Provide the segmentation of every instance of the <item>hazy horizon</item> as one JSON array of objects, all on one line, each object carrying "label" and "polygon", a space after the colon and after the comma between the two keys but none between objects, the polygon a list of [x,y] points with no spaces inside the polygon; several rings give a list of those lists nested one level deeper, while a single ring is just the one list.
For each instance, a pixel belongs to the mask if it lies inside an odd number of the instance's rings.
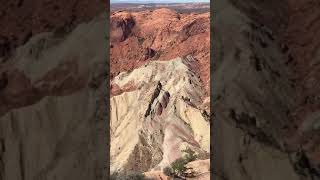
[{"label": "hazy horizon", "polygon": [[111,3],[196,3],[203,2],[208,3],[211,1],[209,0],[111,0]]}]

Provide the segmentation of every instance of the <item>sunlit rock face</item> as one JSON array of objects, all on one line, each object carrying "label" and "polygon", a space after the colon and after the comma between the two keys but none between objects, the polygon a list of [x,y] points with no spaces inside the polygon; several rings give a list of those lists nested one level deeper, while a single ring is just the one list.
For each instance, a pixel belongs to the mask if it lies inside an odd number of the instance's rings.
[{"label": "sunlit rock face", "polygon": [[110,131],[111,141],[111,172],[120,171],[137,171],[151,173],[152,178],[159,173],[163,176],[161,170],[183,155],[181,151],[189,147],[197,153],[201,159],[208,159],[210,151],[210,124],[209,119],[210,109],[209,84],[210,29],[210,13],[180,13],[167,8],[160,8],[151,11],[147,10],[137,12],[121,11],[116,11],[111,14],[110,21],[110,48],[111,97],[110,101],[111,109],[111,127]]},{"label": "sunlit rock face", "polygon": [[196,61],[191,55],[184,58],[177,58],[167,61],[154,61],[146,63],[145,65],[130,72],[124,72],[115,77],[111,84],[117,87],[121,93],[112,96],[110,101],[111,107],[111,171],[128,170],[142,171],[155,170],[159,170],[169,165],[175,160],[182,156],[181,151],[188,146],[203,157],[208,158],[210,143],[210,130],[208,112],[205,108],[203,99],[205,91],[199,79],[188,65]]},{"label": "sunlit rock face", "polygon": [[110,67],[111,78],[116,77],[119,73],[137,68],[145,64],[146,62],[155,60],[166,61],[179,57],[183,57],[192,54],[194,58],[198,60],[197,65],[193,65],[198,69],[196,72],[200,77],[208,94],[209,94],[210,70],[209,60],[210,54],[210,13],[179,13],[171,9],[165,8],[160,8],[152,11],[148,10],[139,12],[119,11],[112,13],[110,19]]}]

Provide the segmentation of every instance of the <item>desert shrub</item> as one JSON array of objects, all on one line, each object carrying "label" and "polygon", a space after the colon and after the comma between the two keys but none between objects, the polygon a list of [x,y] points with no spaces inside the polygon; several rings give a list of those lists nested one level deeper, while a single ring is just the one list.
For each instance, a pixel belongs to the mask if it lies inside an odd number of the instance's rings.
[{"label": "desert shrub", "polygon": [[[186,164],[197,159],[197,155],[196,154],[193,150],[188,147],[184,150],[181,151],[185,153],[183,157],[176,160],[171,164],[171,168],[169,167],[171,169],[164,169],[164,173],[167,175],[167,174],[174,175],[180,176],[184,174],[187,169],[186,166]],[[167,173],[166,173],[165,171],[167,171]],[[169,172],[171,173],[168,173]]]},{"label": "desert shrub", "polygon": [[163,170],[163,173],[167,176],[171,176],[173,172],[172,168],[168,166],[169,167],[165,167]]},{"label": "desert shrub", "polygon": [[128,173],[120,172],[116,172],[112,174],[111,173],[110,180],[147,180],[149,179],[145,177],[145,175],[139,172],[126,172]]},{"label": "desert shrub", "polygon": [[176,160],[171,164],[171,166],[174,174],[175,174],[179,176],[183,174],[186,170],[186,169],[185,165],[187,164],[186,160],[184,158],[180,158]]},{"label": "desert shrub", "polygon": [[181,152],[183,152],[186,153],[184,157],[184,158],[186,162],[187,163],[188,163],[197,159],[197,156],[193,150],[188,147],[189,148],[187,148]]}]

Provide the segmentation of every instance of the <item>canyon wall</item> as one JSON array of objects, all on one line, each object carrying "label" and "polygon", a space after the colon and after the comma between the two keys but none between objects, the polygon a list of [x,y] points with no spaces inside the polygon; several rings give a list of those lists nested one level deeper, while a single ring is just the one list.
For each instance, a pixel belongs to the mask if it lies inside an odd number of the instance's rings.
[{"label": "canyon wall", "polygon": [[[210,150],[210,127],[209,116],[210,112],[209,81],[210,34],[209,13],[196,14],[198,13],[183,14],[166,8],[161,8],[152,11],[148,10],[137,12],[118,11],[112,13],[110,21],[111,29],[110,33],[111,93],[110,105],[111,109],[111,125],[110,129],[111,137],[111,172],[123,171],[127,172],[134,171],[147,172],[150,176],[158,173],[183,155],[182,151],[188,147],[195,151],[202,160],[207,159],[206,163],[194,163],[207,167]],[[209,178],[208,167],[202,176]]]}]

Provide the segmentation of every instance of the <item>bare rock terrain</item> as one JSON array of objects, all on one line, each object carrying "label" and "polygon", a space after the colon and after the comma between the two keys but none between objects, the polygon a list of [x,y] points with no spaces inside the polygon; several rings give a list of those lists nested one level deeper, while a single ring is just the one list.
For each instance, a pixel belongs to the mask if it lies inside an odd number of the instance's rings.
[{"label": "bare rock terrain", "polygon": [[195,75],[195,73],[189,70],[188,64],[192,64],[194,60],[190,55],[186,59],[178,58],[168,61],[152,61],[139,68],[135,69],[131,72],[124,72],[115,77],[112,83],[117,85],[120,89],[130,85],[130,90],[124,91],[119,95],[113,96],[110,103],[111,107],[111,172],[123,170],[128,171],[147,171],[151,169],[160,170],[168,166],[174,161],[182,156],[182,150],[189,147],[203,157],[209,158],[210,136],[209,119],[202,98],[205,94],[200,81]]},{"label": "bare rock terrain", "polygon": [[178,57],[184,57],[191,54],[198,61],[193,68],[205,86],[207,93],[209,92],[209,82],[210,76],[209,72],[210,68],[209,64],[210,50],[210,24],[209,20],[210,14],[208,13],[197,14],[193,13],[189,14],[181,14],[166,8],[161,8],[153,11],[131,12],[124,11],[122,12],[114,12],[110,18],[110,37],[111,49],[110,53],[111,77],[112,78],[119,74],[120,72],[127,71],[140,67],[148,61],[158,60],[165,61]]},{"label": "bare rock terrain", "polygon": [[[215,26],[211,27],[214,32],[214,49],[213,64],[213,81],[215,85],[212,90],[213,96],[213,135],[214,161],[213,168],[218,178],[223,179],[319,179],[319,143],[318,120],[318,86],[316,82],[318,78],[318,38],[320,22],[317,18],[319,13],[319,3],[313,0],[305,1],[257,1],[253,0],[247,1],[229,0],[231,1],[218,1],[213,8],[216,13],[214,20]],[[229,143],[224,142],[227,138]]]},{"label": "bare rock terrain", "polygon": [[17,47],[10,57],[1,56],[0,72],[1,76],[0,102],[0,180],[10,180],[79,179],[106,179],[107,156],[106,152],[107,142],[106,124],[108,116],[106,105],[107,99],[105,88],[108,82],[107,66],[105,54],[107,45],[105,40],[107,36],[105,29],[107,20],[106,14],[102,14],[85,23],[81,23],[69,32],[66,32],[60,36],[53,32],[44,32],[34,35],[22,45]]},{"label": "bare rock terrain", "polygon": [[[111,98],[110,102],[111,110],[111,172],[124,171],[136,171],[145,172],[148,177],[159,178],[168,178],[160,171],[182,156],[182,150],[188,147],[195,151],[201,159],[208,159],[210,152],[210,127],[209,116],[210,112],[209,81],[210,34],[209,13],[195,14],[182,14],[166,8],[138,12],[120,11],[114,12],[110,18],[110,32]],[[205,174],[200,175],[209,179],[208,168]]]}]

